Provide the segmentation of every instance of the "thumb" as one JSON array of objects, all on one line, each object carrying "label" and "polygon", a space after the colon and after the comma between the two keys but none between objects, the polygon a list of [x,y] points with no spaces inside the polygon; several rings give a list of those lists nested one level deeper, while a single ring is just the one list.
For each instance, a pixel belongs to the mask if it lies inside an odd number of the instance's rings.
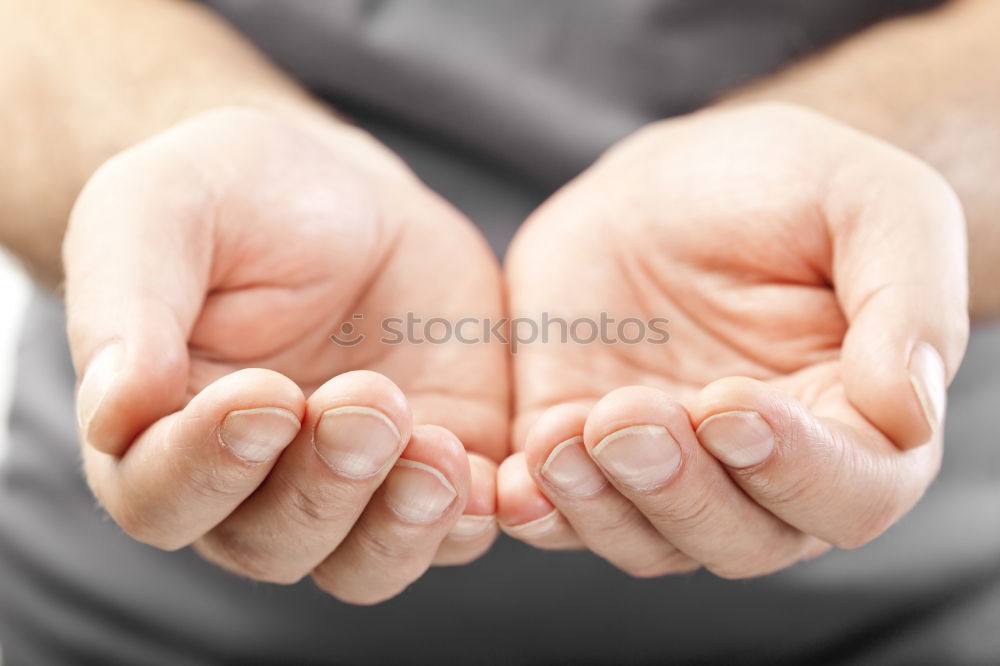
[{"label": "thumb", "polygon": [[958,199],[942,177],[915,159],[891,147],[879,145],[865,165],[851,164],[832,180],[826,211],[833,238],[833,281],[849,326],[842,348],[842,378],[849,402],[899,447],[905,450],[928,442],[943,423],[947,386],[960,364],[968,339],[968,284],[964,217]]},{"label": "thumb", "polygon": [[154,421],[184,406],[188,377],[187,337],[200,309],[207,285],[210,229],[196,223],[204,198],[196,184],[182,182],[137,148],[110,161],[93,176],[74,207],[63,248],[66,283],[68,335],[75,369],[81,378],[77,398],[78,418],[82,440],[104,453],[121,456],[131,441]]}]

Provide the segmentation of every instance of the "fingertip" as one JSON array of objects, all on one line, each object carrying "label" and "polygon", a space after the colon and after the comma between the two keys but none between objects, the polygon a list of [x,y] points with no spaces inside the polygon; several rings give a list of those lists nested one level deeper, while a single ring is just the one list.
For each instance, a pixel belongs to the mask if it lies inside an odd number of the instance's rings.
[{"label": "fingertip", "polygon": [[420,425],[413,427],[409,442],[400,457],[400,461],[411,461],[438,470],[452,486],[464,506],[469,496],[471,480],[471,467],[469,457],[457,436],[445,428],[434,425]]},{"label": "fingertip", "polygon": [[400,388],[386,376],[376,372],[364,370],[343,373],[329,380],[307,398],[307,413],[310,421],[317,421],[327,412],[334,409],[355,407],[371,409],[384,416],[394,427],[402,442],[407,442],[414,427],[409,402]]},{"label": "fingertip", "polygon": [[478,541],[488,536],[491,542],[498,530],[496,515],[484,515],[465,513],[460,516],[447,535],[447,539],[456,542]]},{"label": "fingertip", "polygon": [[535,422],[544,411],[541,409],[533,409],[525,411],[518,411],[514,416],[510,430],[510,450],[514,452],[519,452],[524,450],[526,445],[527,435],[533,427]]},{"label": "fingertip", "polygon": [[155,325],[160,319],[150,316],[149,323],[121,336],[92,345],[89,351],[81,352],[81,373],[77,396],[77,421],[82,440],[95,449],[113,456],[121,456],[134,438],[158,419],[180,409],[184,403],[188,372],[188,356],[182,333],[173,324]]},{"label": "fingertip", "polygon": [[524,454],[529,469],[539,469],[549,457],[553,449],[561,443],[582,435],[587,418],[590,410],[581,404],[567,403],[552,407],[541,414],[526,435]]},{"label": "fingertip", "polygon": [[925,419],[926,431],[913,436],[900,438],[897,442],[898,446],[905,450],[913,448],[929,441],[940,429],[944,421],[947,397],[947,370],[940,354],[928,343],[917,343],[911,351],[907,368],[911,386]]},{"label": "fingertip", "polygon": [[476,453],[468,453],[470,470],[470,488],[469,497],[464,514],[482,516],[494,516],[496,512],[496,498],[497,486],[496,481],[498,466],[491,459]]},{"label": "fingertip", "polygon": [[685,406],[665,392],[654,388],[642,386],[629,386],[613,390],[596,403],[587,419],[583,434],[586,446],[591,451],[606,437],[623,429],[639,425],[660,425],[666,427],[675,439],[684,437],[692,431],[691,419]]},{"label": "fingertip", "polygon": [[295,383],[272,370],[246,369],[227,375],[206,386],[181,410],[157,420],[140,435],[120,460],[89,450],[83,451],[87,474],[96,495],[123,529],[136,539],[168,550],[187,545],[217,523],[258,488],[277,460],[299,433],[305,400]]},{"label": "fingertip", "polygon": [[944,420],[948,382],[957,369],[962,354],[949,350],[946,355],[952,359],[946,362],[938,346],[925,341],[910,342],[911,331],[885,329],[880,319],[886,314],[867,309],[854,320],[844,342],[841,364],[845,393],[851,404],[901,450],[909,450],[931,442],[940,433]]},{"label": "fingertip", "polygon": [[470,465],[464,449],[454,434],[438,426],[421,425],[414,427],[409,443],[388,473],[379,490],[385,504],[399,520],[414,525],[436,525],[444,521],[453,526],[466,506],[470,490]]},{"label": "fingertip", "polygon": [[515,453],[502,462],[497,471],[497,517],[500,524],[505,527],[523,525],[544,517],[555,511],[555,507],[536,485],[528,470],[524,453]]},{"label": "fingertip", "polygon": [[735,470],[749,470],[761,465],[771,457],[780,438],[776,433],[789,434],[789,416],[799,414],[799,421],[813,421],[812,416],[790,397],[764,382],[746,377],[734,376],[716,380],[702,390],[692,406],[691,415],[698,439],[703,448],[724,465]]},{"label": "fingertip", "polygon": [[755,410],[759,407],[767,407],[774,402],[775,389],[762,381],[742,376],[730,376],[713,381],[702,389],[690,409],[692,423],[697,427],[708,417],[722,412],[742,410]]},{"label": "fingertip", "polygon": [[271,462],[277,458],[299,433],[301,426],[300,418],[287,409],[275,407],[260,407],[230,411],[224,418],[219,428],[218,440],[220,444],[230,451],[242,461],[250,464]]},{"label": "fingertip", "polygon": [[288,411],[301,421],[305,412],[305,398],[299,386],[289,378],[275,371],[261,368],[247,368],[233,372],[214,381],[192,398],[191,403],[203,408],[216,401],[220,410],[229,411],[271,407]]},{"label": "fingertip", "polygon": [[120,340],[115,339],[100,348],[87,363],[77,389],[76,406],[78,428],[84,443],[101,452],[111,455],[120,455],[124,447],[123,438],[117,427],[120,423],[111,423],[109,418],[112,410],[107,408],[102,410],[102,405],[114,399],[113,393],[125,360],[125,350]]},{"label": "fingertip", "polygon": [[[211,383],[194,396],[185,408],[172,416],[170,440],[186,446],[196,442],[215,441],[239,460],[251,464],[273,462],[287,448],[299,433],[305,410],[305,399],[299,387],[288,378],[274,371],[249,367],[224,376]],[[217,433],[209,438],[212,431]]]},{"label": "fingertip", "polygon": [[441,544],[433,562],[434,566],[453,566],[467,564],[479,558],[489,550],[499,534],[499,530],[495,515],[483,516],[463,514],[457,521]]},{"label": "fingertip", "polygon": [[497,465],[490,459],[477,453],[469,453],[470,474],[470,487],[468,500],[462,515],[458,517],[438,551],[434,563],[438,565],[450,566],[469,563],[482,555],[490,548],[499,531],[496,514],[497,509],[496,486]]}]

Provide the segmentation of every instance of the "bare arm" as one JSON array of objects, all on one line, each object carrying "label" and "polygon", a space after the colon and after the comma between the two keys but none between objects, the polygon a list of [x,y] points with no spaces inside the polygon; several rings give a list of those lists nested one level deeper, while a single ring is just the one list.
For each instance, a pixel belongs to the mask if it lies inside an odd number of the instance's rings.
[{"label": "bare arm", "polygon": [[[57,285],[65,268],[67,338],[78,376],[77,409],[84,472],[95,496],[128,535],[166,550],[192,544],[207,560],[255,580],[289,583],[310,576],[323,590],[346,602],[374,603],[399,593],[433,564],[468,562],[487,550],[498,532],[488,517],[494,503],[495,464],[465,446],[498,456],[507,443],[506,357],[500,345],[387,347],[360,334],[348,354],[327,337],[349,313],[430,312],[454,320],[472,310],[492,319],[501,315],[499,268],[488,248],[466,219],[418,181],[390,151],[363,132],[337,120],[204,8],[178,0],[0,0],[0,62],[17,64],[0,74],[0,147],[0,239],[23,257],[37,275]],[[439,273],[463,275],[463,285],[442,290]],[[469,506],[473,532],[458,523]]]},{"label": "bare arm", "polygon": [[1000,315],[1000,186],[1000,51],[1000,3],[989,0],[955,0],[938,10],[880,24],[819,55],[734,94],[729,102],[776,100],[802,104],[882,138],[925,160],[943,174],[960,196],[967,218],[970,243],[971,315],[978,318]]},{"label": "bare arm", "polygon": [[38,279],[51,286],[61,281],[60,247],[69,211],[84,182],[103,161],[138,141],[203,110],[226,105],[249,105],[311,121],[321,120],[327,113],[291,80],[275,68],[229,26],[201,6],[179,0],[113,0],[24,2],[20,0],[0,0],[0,90],[0,144],[4,149],[0,165],[0,241],[18,255]]}]

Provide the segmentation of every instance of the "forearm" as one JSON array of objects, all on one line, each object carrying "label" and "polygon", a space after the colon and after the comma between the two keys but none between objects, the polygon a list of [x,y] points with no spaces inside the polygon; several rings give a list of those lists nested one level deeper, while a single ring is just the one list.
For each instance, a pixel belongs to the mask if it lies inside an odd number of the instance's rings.
[{"label": "forearm", "polygon": [[254,106],[316,122],[327,115],[321,107],[218,18],[198,5],[178,0],[46,0],[42,2],[0,0],[0,76],[0,144],[5,149],[0,164],[0,242],[18,254],[36,277],[53,286],[61,280],[60,247],[66,220],[77,194],[92,172],[107,158],[142,139],[189,116],[211,108],[235,104]]},{"label": "forearm", "polygon": [[736,93],[725,102],[776,100],[806,105],[897,145],[927,161],[947,178],[961,199],[967,219],[970,242],[971,312],[974,318],[1000,315],[1000,156],[1000,43],[995,36],[1000,25],[1000,3],[990,0],[957,0],[938,10],[880,24],[818,55]]}]

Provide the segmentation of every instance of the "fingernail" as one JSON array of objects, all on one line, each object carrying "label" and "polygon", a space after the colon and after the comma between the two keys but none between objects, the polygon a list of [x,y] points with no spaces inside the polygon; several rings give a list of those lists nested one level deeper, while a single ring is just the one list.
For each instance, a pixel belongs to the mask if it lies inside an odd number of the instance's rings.
[{"label": "fingernail", "polygon": [[123,345],[119,342],[113,342],[106,345],[91,361],[85,372],[78,391],[77,404],[78,425],[85,438],[89,425],[115,380],[124,358],[124,352]]},{"label": "fingernail", "polygon": [[515,525],[504,525],[504,531],[515,538],[531,540],[535,540],[540,539],[546,536],[556,528],[559,523],[560,515],[558,509],[553,509],[552,511],[536,519],[523,523]]},{"label": "fingernail", "polygon": [[290,411],[279,408],[256,408],[230,412],[223,421],[219,431],[219,439],[221,444],[229,449],[238,457],[247,462],[268,462],[276,458],[298,433],[301,426],[299,419]]},{"label": "fingernail", "polygon": [[641,425],[624,428],[604,438],[593,450],[593,455],[603,468],[620,483],[635,490],[646,490],[655,488],[666,482],[678,469],[681,459],[681,453],[678,445],[665,427],[656,425]]},{"label": "fingernail", "polygon": [[909,363],[909,370],[911,383],[916,393],[929,425],[932,430],[936,430],[944,419],[946,400],[946,380],[944,363],[937,351],[927,343],[918,343],[913,348]]},{"label": "fingernail", "polygon": [[497,522],[495,516],[491,515],[462,515],[449,532],[449,537],[453,539],[462,540],[470,540],[478,538],[490,532],[496,526]]},{"label": "fingernail", "polygon": [[419,524],[432,522],[440,518],[451,505],[457,495],[456,491],[440,471],[426,464],[406,459],[400,457],[384,483],[386,504],[404,521]]},{"label": "fingernail", "polygon": [[319,420],[314,433],[314,447],[321,459],[338,474],[351,478],[366,478],[374,475],[390,463],[400,444],[401,435],[391,420],[378,410],[359,406],[346,406],[327,410]]},{"label": "fingernail", "polygon": [[755,412],[745,411],[733,411],[714,415],[705,420],[697,430],[697,435],[700,441],[711,454],[725,465],[735,468],[745,468],[760,464],[768,458],[773,451],[775,443],[773,431],[760,415]]},{"label": "fingernail", "polygon": [[591,459],[583,447],[583,438],[578,436],[559,444],[553,450],[541,468],[541,475],[561,492],[567,496],[581,498],[594,495],[608,484],[607,479]]}]

